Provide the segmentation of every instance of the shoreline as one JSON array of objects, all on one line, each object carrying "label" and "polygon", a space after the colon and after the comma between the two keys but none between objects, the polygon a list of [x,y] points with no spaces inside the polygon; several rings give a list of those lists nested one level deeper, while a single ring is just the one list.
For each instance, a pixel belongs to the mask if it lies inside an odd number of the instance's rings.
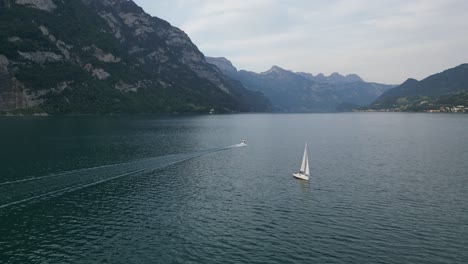
[{"label": "shoreline", "polygon": [[422,114],[468,114],[468,112],[440,112],[418,111],[395,111],[373,110],[352,110],[354,111],[326,112],[245,112],[223,113],[214,114],[204,113],[137,113],[115,114],[66,114],[52,115],[45,113],[40,113],[28,115],[26,114],[0,114],[0,118],[4,117],[5,118],[22,117],[26,118],[33,117],[43,118],[50,117],[83,117],[87,116],[91,117],[118,116],[203,116],[226,115],[249,114],[339,114],[362,113],[397,113],[410,114],[408,113],[417,114],[415,113]]}]

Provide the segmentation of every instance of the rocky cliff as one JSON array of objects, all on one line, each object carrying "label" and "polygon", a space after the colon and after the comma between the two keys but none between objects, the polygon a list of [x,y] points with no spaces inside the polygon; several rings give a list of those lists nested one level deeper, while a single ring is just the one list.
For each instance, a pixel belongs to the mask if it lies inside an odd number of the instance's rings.
[{"label": "rocky cliff", "polygon": [[201,112],[206,112],[213,108],[221,112],[240,111],[264,111],[269,109],[269,102],[261,93],[247,90],[241,83],[226,76],[216,67],[206,62],[203,55],[184,32],[165,21],[147,14],[132,1],[124,0],[1,0],[0,5],[0,110],[9,111],[24,109],[55,114],[80,113]]}]

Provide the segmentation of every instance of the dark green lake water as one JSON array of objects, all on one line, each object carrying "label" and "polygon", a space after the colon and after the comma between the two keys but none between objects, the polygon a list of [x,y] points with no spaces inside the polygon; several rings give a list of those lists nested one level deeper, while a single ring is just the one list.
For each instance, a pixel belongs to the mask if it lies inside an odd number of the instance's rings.
[{"label": "dark green lake water", "polygon": [[[0,263],[468,263],[468,115],[380,113],[351,113],[347,114],[270,114],[198,116],[124,116],[88,117],[0,118]],[[296,180],[290,175],[299,169],[305,140],[309,142],[309,155],[312,175],[309,183]],[[248,140],[248,147],[232,147],[244,138]]]}]

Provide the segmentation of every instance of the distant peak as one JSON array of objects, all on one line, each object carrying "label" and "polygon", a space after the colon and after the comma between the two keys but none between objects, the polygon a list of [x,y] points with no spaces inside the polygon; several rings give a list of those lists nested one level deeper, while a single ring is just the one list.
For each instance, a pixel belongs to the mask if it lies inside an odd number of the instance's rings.
[{"label": "distant peak", "polygon": [[363,82],[364,81],[359,75],[355,74],[349,74],[344,77],[349,81],[356,82],[354,81],[359,81]]},{"label": "distant peak", "polygon": [[215,61],[220,63],[224,63],[229,65],[233,65],[231,61],[224,57],[213,57],[205,56],[205,60],[210,61]]},{"label": "distant peak", "polygon": [[269,70],[272,71],[287,71],[282,68],[276,65],[275,65]]},{"label": "distant peak", "polygon": [[262,74],[268,74],[275,73],[279,74],[285,72],[285,70],[276,65],[275,65],[270,68],[270,69],[266,71],[261,73]]},{"label": "distant peak", "polygon": [[419,81],[413,78],[409,78],[402,84],[406,84],[415,83]]},{"label": "distant peak", "polygon": [[289,70],[284,69],[276,65],[273,65],[268,71],[260,73],[263,75],[275,75],[284,77],[293,75],[297,75],[296,74]]},{"label": "distant peak", "polygon": [[237,72],[237,68],[234,67],[231,61],[224,57],[213,57],[205,56],[205,60],[209,63],[215,65],[224,72],[227,73],[233,73]]},{"label": "distant peak", "polygon": [[222,57],[208,57],[210,58],[222,61],[231,63],[232,62],[227,59],[228,58]]}]

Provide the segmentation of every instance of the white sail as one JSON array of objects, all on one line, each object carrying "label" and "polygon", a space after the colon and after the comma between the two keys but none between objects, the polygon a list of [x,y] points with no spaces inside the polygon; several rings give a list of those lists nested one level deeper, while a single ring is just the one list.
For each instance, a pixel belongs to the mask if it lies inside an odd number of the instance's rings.
[{"label": "white sail", "polygon": [[299,179],[304,180],[309,180],[310,171],[309,166],[308,156],[307,147],[307,141],[305,145],[304,153],[301,166],[299,173],[293,173],[293,176]]},{"label": "white sail", "polygon": [[303,158],[300,170],[300,173],[302,173],[306,172],[306,168],[308,171],[308,159],[307,146],[307,142],[305,146]]}]

